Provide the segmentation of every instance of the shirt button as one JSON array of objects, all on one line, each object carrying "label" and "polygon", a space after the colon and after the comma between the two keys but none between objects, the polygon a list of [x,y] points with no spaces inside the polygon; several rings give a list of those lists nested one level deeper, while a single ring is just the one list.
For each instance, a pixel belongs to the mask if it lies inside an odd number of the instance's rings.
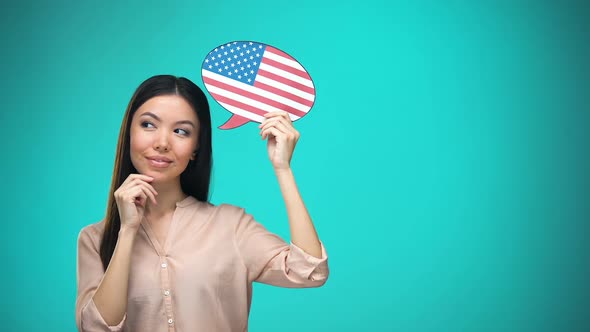
[{"label": "shirt button", "polygon": [[170,295],[170,291],[168,290],[167,289],[164,293],[165,296],[169,296]]},{"label": "shirt button", "polygon": [[162,263],[161,266],[162,268],[166,268],[167,266],[167,264],[166,263]]},{"label": "shirt button", "polygon": [[174,320],[173,322],[173,319],[169,318],[171,319],[168,319],[168,323],[171,324],[173,324]]}]

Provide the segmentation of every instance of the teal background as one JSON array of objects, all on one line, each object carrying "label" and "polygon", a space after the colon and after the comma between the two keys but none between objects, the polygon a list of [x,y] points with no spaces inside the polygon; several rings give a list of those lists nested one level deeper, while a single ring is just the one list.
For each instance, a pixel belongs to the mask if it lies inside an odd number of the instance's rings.
[{"label": "teal background", "polygon": [[[309,115],[294,124],[302,134],[292,164],[301,191],[328,252],[331,272],[328,282],[318,289],[284,289],[256,284],[249,330],[255,331],[590,331],[589,169],[590,11],[585,2],[374,1],[234,1],[180,2],[150,1],[114,2],[27,1],[1,5],[1,71],[2,213],[2,262],[0,311],[3,331],[75,331],[74,310],[76,291],[76,241],[79,229],[104,217],[119,128],[126,106],[135,88],[151,75],[167,73],[188,77],[203,88],[199,67],[206,53],[221,43],[234,40],[255,40],[275,46],[297,58],[311,74],[317,89],[317,101]],[[289,239],[289,229],[280,192],[255,123],[230,131],[214,130],[214,173],[211,202],[242,205],[273,232]],[[231,115],[210,98],[214,127],[222,125]]]}]

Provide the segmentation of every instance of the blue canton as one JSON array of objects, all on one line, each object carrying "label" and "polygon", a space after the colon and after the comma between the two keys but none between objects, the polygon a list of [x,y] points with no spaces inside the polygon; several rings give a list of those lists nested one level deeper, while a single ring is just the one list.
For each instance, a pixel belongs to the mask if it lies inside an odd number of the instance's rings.
[{"label": "blue canton", "polygon": [[203,69],[213,72],[231,79],[236,80],[249,85],[254,85],[254,81],[259,68],[266,45],[250,42],[233,42],[216,48],[208,54],[203,64]]}]

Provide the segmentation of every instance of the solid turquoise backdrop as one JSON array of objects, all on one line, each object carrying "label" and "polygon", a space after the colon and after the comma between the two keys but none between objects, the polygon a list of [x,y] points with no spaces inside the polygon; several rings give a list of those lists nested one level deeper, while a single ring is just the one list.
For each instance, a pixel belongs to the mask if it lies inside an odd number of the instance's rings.
[{"label": "solid turquoise backdrop", "polygon": [[[137,85],[152,75],[167,73],[187,77],[203,88],[199,67],[206,53],[221,43],[234,40],[253,40],[276,46],[298,59],[314,78],[318,101],[308,116],[294,123],[302,135],[292,165],[301,191],[330,257],[331,276],[325,286],[315,289],[282,289],[256,284],[250,322],[250,331],[590,331],[589,205],[590,97],[590,10],[584,2],[516,1],[497,2],[451,1],[260,1],[103,1],[99,2],[49,1],[4,3],[0,12],[1,125],[2,161],[1,321],[3,331],[75,331],[74,310],[76,291],[76,241],[79,229],[104,217],[119,128],[127,103]],[[289,240],[287,219],[277,183],[255,123],[230,131],[214,130],[214,171],[211,202],[241,205],[272,231]],[[231,115],[211,99],[214,127],[222,125]]]}]

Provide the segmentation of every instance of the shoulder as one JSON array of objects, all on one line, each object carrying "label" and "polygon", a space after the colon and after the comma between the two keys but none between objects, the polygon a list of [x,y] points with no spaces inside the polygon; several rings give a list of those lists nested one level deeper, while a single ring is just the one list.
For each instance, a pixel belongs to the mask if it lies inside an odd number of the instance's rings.
[{"label": "shoulder", "polygon": [[237,223],[241,220],[243,220],[245,216],[248,216],[244,208],[231,204],[225,203],[221,203],[217,205],[210,203],[205,203],[201,202],[199,209],[203,214],[207,215],[207,219],[221,222],[225,224],[232,224]]},{"label": "shoulder", "polygon": [[102,236],[104,232],[105,223],[105,219],[85,226],[79,231],[78,238],[78,244],[83,243],[91,244],[93,246],[97,248],[100,243]]}]

